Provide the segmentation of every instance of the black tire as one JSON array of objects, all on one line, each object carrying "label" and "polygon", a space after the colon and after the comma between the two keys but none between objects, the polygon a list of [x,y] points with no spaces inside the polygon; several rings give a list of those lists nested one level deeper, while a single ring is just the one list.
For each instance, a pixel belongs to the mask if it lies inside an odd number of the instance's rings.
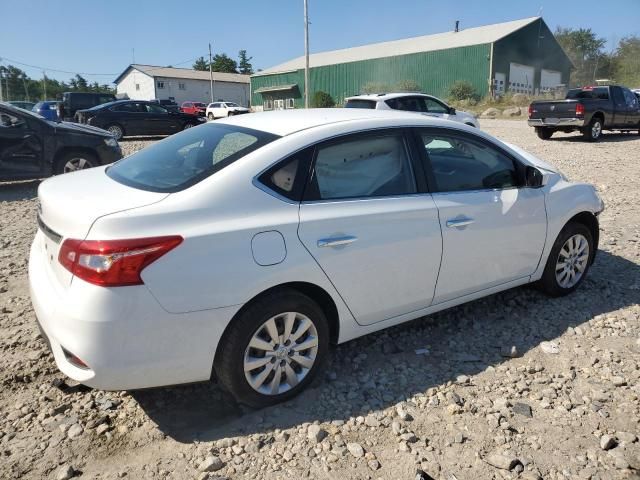
[{"label": "black tire", "polygon": [[182,129],[183,131],[196,126],[196,124],[190,121],[184,124]]},{"label": "black tire", "polygon": [[[323,310],[309,297],[295,290],[287,289],[259,298],[251,303],[237,314],[220,342],[214,363],[214,372],[221,385],[233,395],[238,402],[257,408],[268,406],[287,400],[301,392],[313,379],[324,363],[329,349],[329,326]],[[315,361],[304,377],[297,385],[282,393],[270,395],[261,393],[253,388],[245,376],[244,367],[245,354],[248,350],[251,339],[270,318],[286,312],[297,312],[309,318],[316,328],[318,343]],[[280,328],[284,325],[278,325],[280,334]],[[270,373],[268,379],[273,377]]]},{"label": "black tire", "polygon": [[53,172],[56,176],[62,174],[94,167],[100,165],[100,163],[94,154],[83,151],[70,151],[60,156],[56,161],[54,165]]},{"label": "black tire", "polygon": [[582,131],[584,139],[591,142],[595,142],[599,140],[602,135],[603,125],[603,120],[599,117],[593,117],[587,126]]},{"label": "black tire", "polygon": [[543,140],[547,140],[551,138],[554,132],[554,130],[550,128],[542,127],[535,127],[535,130],[538,137]]},{"label": "black tire", "polygon": [[[564,296],[576,290],[585,279],[587,275],[595,254],[593,238],[591,232],[588,227],[581,223],[575,222],[569,222],[561,231],[555,241],[548,258],[542,278],[538,282],[539,288],[550,296],[557,297]],[[559,283],[556,273],[556,266],[560,256],[560,251],[568,240],[576,235],[581,235],[587,240],[589,252],[584,270],[576,283],[568,287],[564,287]]]},{"label": "black tire", "polygon": [[121,125],[117,124],[112,124],[105,126],[105,128],[104,129],[110,132],[116,140],[120,140],[124,137],[125,133],[124,129]]},{"label": "black tire", "polygon": [[212,121],[216,119],[215,118],[212,112],[211,112],[207,115],[208,119],[208,120]]}]

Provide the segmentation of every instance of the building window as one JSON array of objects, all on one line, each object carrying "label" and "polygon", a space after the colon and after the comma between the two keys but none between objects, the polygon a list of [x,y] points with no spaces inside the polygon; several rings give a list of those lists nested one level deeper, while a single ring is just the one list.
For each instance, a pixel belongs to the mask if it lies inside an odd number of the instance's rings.
[{"label": "building window", "polygon": [[286,104],[285,108],[290,109],[296,108],[295,107],[294,98],[287,98],[286,100]]},{"label": "building window", "polygon": [[180,82],[178,83],[179,89],[180,90],[186,90],[186,86],[184,82]]},{"label": "building window", "polygon": [[164,81],[157,81],[157,88],[160,89],[164,89]]},{"label": "building window", "polygon": [[140,89],[140,84],[136,83],[135,86],[136,91],[139,91]]},{"label": "building window", "polygon": [[272,110],[273,108],[273,100],[271,99],[266,99],[263,103],[263,109],[266,110]]}]

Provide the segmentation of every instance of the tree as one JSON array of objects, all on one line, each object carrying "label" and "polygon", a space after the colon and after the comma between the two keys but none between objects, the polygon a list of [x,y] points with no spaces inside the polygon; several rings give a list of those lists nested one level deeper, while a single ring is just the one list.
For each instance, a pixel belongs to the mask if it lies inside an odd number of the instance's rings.
[{"label": "tree", "polygon": [[193,65],[193,69],[195,70],[202,71],[208,71],[209,69],[209,65],[202,56],[197,59]]},{"label": "tree", "polygon": [[216,72],[231,73],[238,73],[237,69],[238,67],[237,62],[228,56],[224,53],[220,54],[216,54],[213,58],[212,66],[212,70]]},{"label": "tree", "polygon": [[401,80],[395,84],[394,90],[398,92],[419,92],[422,90],[420,86],[416,81],[412,80]]},{"label": "tree", "polygon": [[606,43],[605,39],[599,37],[590,29],[576,29],[557,27],[555,34],[556,38],[574,64],[575,68],[571,75],[571,84],[574,86],[580,86],[594,83],[595,78],[606,77],[610,74],[605,69],[608,64],[606,60],[606,54],[603,50]]},{"label": "tree", "polygon": [[239,60],[238,65],[239,73],[249,75],[254,73],[252,65],[250,62],[253,57],[247,57],[247,51],[243,49],[239,51]]},{"label": "tree", "polygon": [[335,106],[335,102],[329,93],[322,91],[316,91],[312,97],[311,106],[315,108],[330,108]]},{"label": "tree", "polygon": [[611,67],[614,79],[618,83],[634,88],[640,87],[640,37],[636,35],[631,35],[621,39],[611,59]]}]

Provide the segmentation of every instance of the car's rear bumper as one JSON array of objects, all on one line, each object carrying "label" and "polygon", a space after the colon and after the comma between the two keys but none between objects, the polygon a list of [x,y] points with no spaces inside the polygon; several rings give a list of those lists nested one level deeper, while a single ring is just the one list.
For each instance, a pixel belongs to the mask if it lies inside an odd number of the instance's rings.
[{"label": "car's rear bumper", "polygon": [[[215,350],[225,328],[239,307],[231,307],[180,314],[170,314],[163,309],[144,285],[112,288],[99,287],[74,278],[70,286],[64,287],[58,282],[48,262],[58,260],[45,257],[41,244],[43,234],[39,231],[32,245],[29,264],[29,281],[32,304],[40,327],[49,343],[58,368],[66,375],[89,386],[107,390],[119,390],[145,388],[208,380],[211,375]],[[83,361],[89,368],[81,368],[73,362],[70,353]]]},{"label": "car's rear bumper", "polygon": [[547,118],[543,119],[528,119],[528,126],[539,127],[578,127],[576,128],[584,127],[585,123],[584,119],[580,118]]}]

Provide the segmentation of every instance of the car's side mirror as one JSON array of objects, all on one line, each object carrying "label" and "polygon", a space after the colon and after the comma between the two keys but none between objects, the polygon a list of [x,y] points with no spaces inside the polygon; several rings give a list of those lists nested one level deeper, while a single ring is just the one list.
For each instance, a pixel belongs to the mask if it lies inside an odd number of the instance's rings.
[{"label": "car's side mirror", "polygon": [[525,186],[532,188],[541,188],[544,184],[544,175],[536,168],[531,166],[527,166],[525,172]]},{"label": "car's side mirror", "polygon": [[449,114],[451,115],[455,115],[456,113],[456,109],[454,107],[450,107],[449,110]]}]

